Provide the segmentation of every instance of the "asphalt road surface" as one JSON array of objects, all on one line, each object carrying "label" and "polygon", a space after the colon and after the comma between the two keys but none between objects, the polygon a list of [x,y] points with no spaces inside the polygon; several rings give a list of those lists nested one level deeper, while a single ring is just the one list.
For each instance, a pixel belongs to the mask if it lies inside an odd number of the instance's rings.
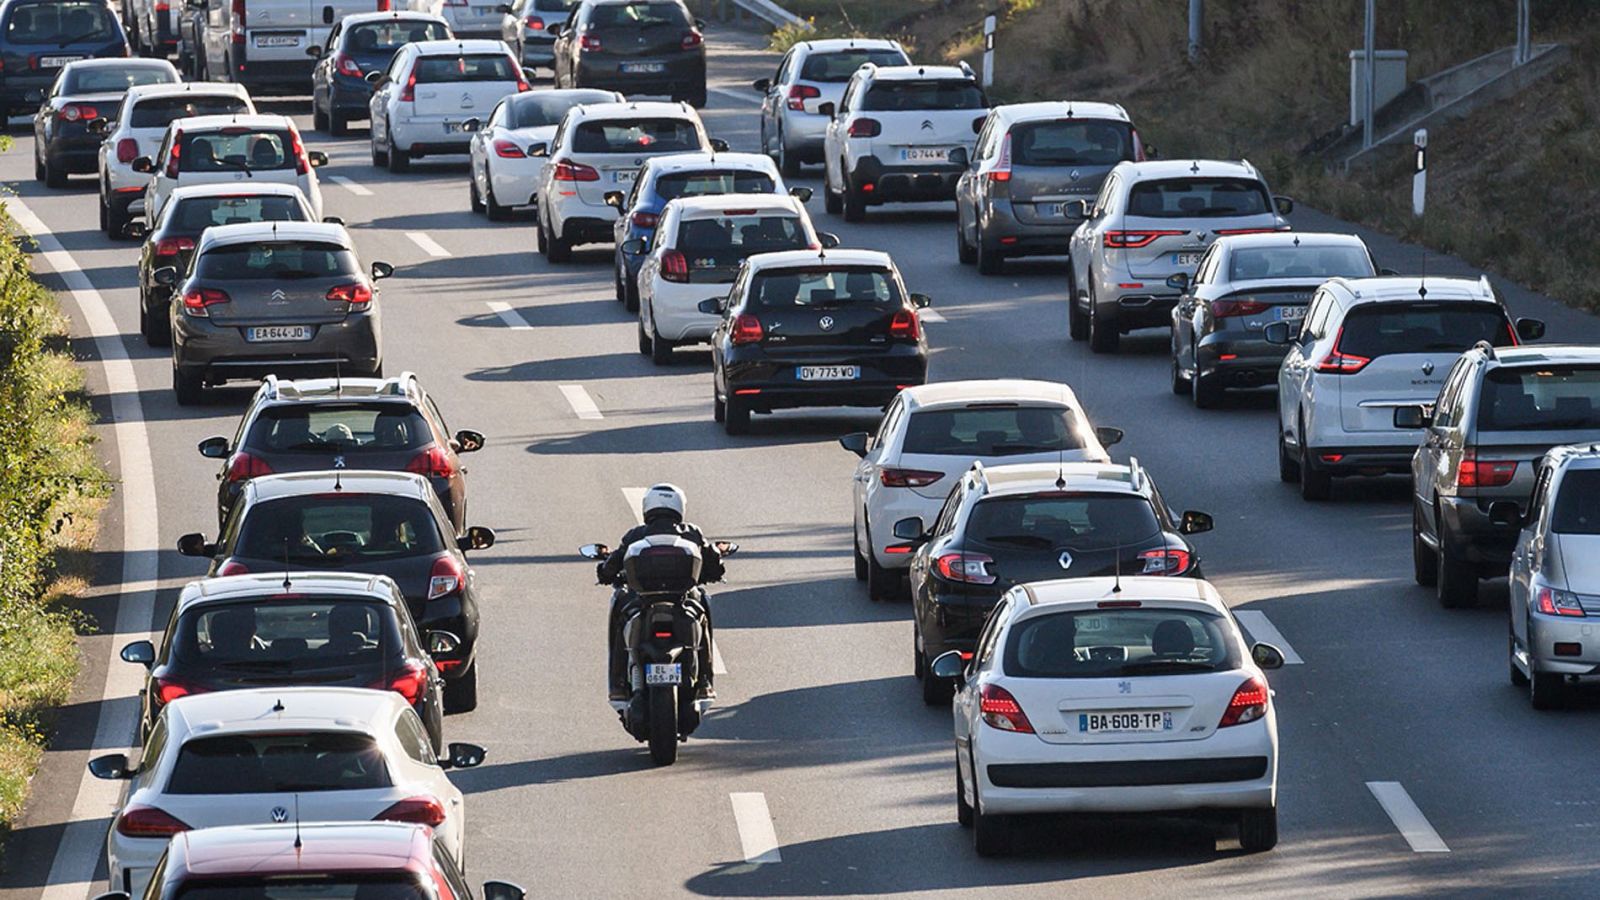
[{"label": "asphalt road surface", "polygon": [[[889,207],[852,226],[810,204],[818,227],[895,255],[911,290],[932,294],[939,318],[928,322],[934,380],[1010,376],[1065,380],[1098,423],[1127,429],[1116,458],[1139,457],[1175,506],[1213,512],[1218,528],[1197,540],[1207,571],[1257,639],[1280,640],[1304,661],[1272,674],[1281,731],[1280,847],[1245,856],[1230,835],[1168,820],[1040,820],[1026,826],[1015,858],[979,861],[955,820],[950,714],[922,706],[912,674],[909,606],[872,603],[851,575],[850,476],[856,460],[833,439],[876,422],[870,411],[798,411],[756,418],[752,436],[731,440],[712,422],[709,353],[688,353],[664,370],[636,354],[634,321],[612,297],[609,246],[579,251],[575,264],[551,268],[536,254],[529,220],[494,224],[469,212],[464,161],[424,161],[400,177],[370,167],[365,133],[335,142],[311,132],[305,105],[268,102],[297,116],[312,145],[333,159],[321,172],[327,211],[347,219],[365,260],[389,260],[399,272],[383,285],[388,372],[418,371],[453,427],[485,431],[489,446],[470,458],[470,521],[497,529],[498,545],[474,557],[483,596],[482,705],[447,721],[447,738],[486,744],[489,762],[453,777],[467,794],[469,875],[518,880],[536,897],[797,896],[1006,896],[1323,895],[1590,893],[1600,809],[1587,764],[1600,740],[1600,700],[1540,714],[1506,681],[1504,583],[1486,585],[1478,610],[1446,611],[1411,581],[1404,479],[1339,481],[1332,502],[1310,506],[1276,478],[1271,395],[1233,396],[1222,410],[1201,412],[1167,390],[1167,336],[1149,331],[1126,341],[1121,356],[1097,357],[1067,340],[1061,259],[1025,260],[988,279],[955,262],[951,205]],[[54,286],[73,289],[74,333],[90,371],[107,459],[134,480],[150,464],[155,484],[129,485],[104,520],[99,589],[88,605],[108,633],[85,640],[86,669],[0,877],[6,896],[81,897],[104,883],[101,841],[114,809],[114,786],[81,782],[85,758],[130,741],[131,700],[101,700],[138,683],[136,667],[107,660],[165,615],[179,587],[203,568],[169,549],[179,533],[214,529],[215,464],[195,453],[197,440],[233,431],[250,387],[228,388],[206,407],[178,409],[170,392],[168,356],[137,337],[135,245],[99,235],[92,178],[52,192],[30,180],[31,137],[18,135],[0,174],[64,250],[39,264]],[[603,635],[607,597],[576,547],[615,539],[636,520],[630,491],[661,479],[686,487],[693,521],[743,547],[713,599],[721,659],[720,704],[670,769],[655,769],[605,704]],[[708,129],[743,151],[757,148],[757,95],[746,86],[774,64],[750,35],[713,33]],[[1499,281],[1517,314],[1547,317],[1553,340],[1600,339],[1596,320]],[[1416,272],[1420,252],[1374,236],[1379,264]],[[1308,210],[1295,218],[1300,229],[1339,225]],[[1468,274],[1458,261],[1434,258],[1429,273]],[[156,565],[159,585],[120,583]],[[821,189],[816,168],[797,182]],[[583,396],[600,416],[580,418]]]}]

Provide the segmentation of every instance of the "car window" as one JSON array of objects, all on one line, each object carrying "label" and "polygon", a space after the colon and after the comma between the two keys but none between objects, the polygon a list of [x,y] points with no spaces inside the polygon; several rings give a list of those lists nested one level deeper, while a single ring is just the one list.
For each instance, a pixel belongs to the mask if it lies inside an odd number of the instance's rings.
[{"label": "car window", "polygon": [[1214,243],[1203,255],[1194,275],[1192,286],[1210,283],[1214,275],[1218,260],[1223,253]]},{"label": "car window", "polygon": [[1004,652],[1004,669],[1008,676],[1027,678],[1095,678],[1176,675],[1233,670],[1240,666],[1239,651],[1224,618],[1213,613],[1186,609],[1143,608],[1103,609],[1055,613],[1024,619],[1010,630]]},{"label": "car window", "polygon": [[[417,874],[380,872],[321,874],[310,876],[282,875],[211,878],[181,885],[172,900],[310,900],[434,900],[434,893],[419,883]],[[152,890],[157,892],[147,896],[146,900],[154,900],[159,896],[160,880],[152,880]],[[437,900],[450,900],[446,894]]]},{"label": "car window", "polygon": [[168,736],[168,729],[166,716],[162,715],[157,717],[150,731],[142,751],[138,771],[142,774],[153,770],[160,761],[164,752]]},{"label": "car window", "polygon": [[1363,248],[1348,246],[1327,247],[1299,246],[1247,247],[1233,250],[1229,265],[1229,277],[1231,281],[1274,278],[1301,278],[1366,277],[1374,275],[1370,257]]},{"label": "car window", "polygon": [[332,52],[338,45],[340,37],[342,34],[342,22],[334,25],[330,30],[324,45],[325,50],[323,56],[326,58],[330,57]]},{"label": "car window", "polygon": [[964,488],[964,482],[958,482],[947,497],[931,527],[925,526],[932,534],[939,535],[948,534],[954,529],[958,514],[966,495]]},{"label": "car window", "polygon": [[1435,405],[1435,410],[1432,423],[1435,427],[1446,428],[1459,424],[1461,409],[1460,400],[1467,372],[1476,366],[1463,358],[1457,360],[1446,378]]},{"label": "car window", "polygon": [[447,39],[451,36],[443,23],[420,20],[390,20],[362,23],[352,26],[348,34],[347,51],[354,54],[377,54],[392,53],[408,43]]},{"label": "car window", "polygon": [[290,280],[324,278],[341,275],[359,276],[360,269],[353,251],[339,243],[310,241],[280,241],[269,240],[244,242],[211,247],[198,257],[197,270],[202,279],[219,281],[275,279]]},{"label": "car window", "polygon": [[1121,177],[1112,174],[1106,180],[1094,204],[1093,215],[1097,216],[1102,214],[1107,210],[1111,208],[1116,198],[1121,182]]},{"label": "car window", "polygon": [[812,240],[801,217],[783,214],[759,214],[752,210],[726,210],[723,215],[712,218],[697,218],[682,222],[677,231],[675,247],[687,257],[690,269],[732,265],[753,254],[807,248]]},{"label": "car window", "polygon": [[1012,162],[1017,165],[1032,166],[1109,166],[1121,161],[1134,159],[1132,128],[1128,123],[1102,120],[1064,119],[1060,120],[1018,123],[1010,129]]},{"label": "car window", "polygon": [[1530,506],[1527,518],[1528,523],[1536,527],[1543,521],[1548,504],[1549,490],[1554,477],[1555,467],[1541,461],[1536,477],[1535,486],[1531,496]]},{"label": "car window", "polygon": [[391,780],[382,752],[370,736],[347,732],[311,732],[283,733],[272,732],[257,734],[231,734],[192,738],[181,747],[164,792],[185,795],[204,794],[211,795],[377,789],[390,786]]},{"label": "car window", "polygon": [[596,28],[623,27],[643,28],[672,26],[690,27],[693,23],[684,7],[674,2],[630,2],[623,4],[608,4],[595,6],[590,10],[588,22]]},{"label": "car window", "polygon": [[1600,535],[1600,469],[1586,469],[1568,469],[1562,478],[1554,502],[1551,530],[1556,533],[1569,534]]},{"label": "car window", "polygon": [[982,109],[987,107],[983,93],[975,83],[964,80],[943,79],[875,81],[862,99],[862,111],[932,111]]},{"label": "car window", "polygon": [[911,414],[901,452],[910,453],[963,456],[971,458],[1082,449],[1081,424],[1075,410],[1058,406],[982,405],[964,408],[922,410]]},{"label": "car window", "polygon": [[998,636],[1008,618],[1013,601],[1008,597],[1002,599],[990,613],[975,645],[975,669],[986,670],[992,666]]},{"label": "car window", "polygon": [[213,173],[294,169],[298,161],[291,150],[294,142],[288,130],[268,130],[238,127],[215,131],[186,133],[179,154],[179,171]]},{"label": "car window", "polygon": [[249,510],[231,555],[308,565],[329,566],[436,554],[445,551],[444,541],[430,506],[418,499],[386,495],[349,493],[342,495],[288,497],[254,504]]},{"label": "car window", "polygon": [[1502,346],[1515,343],[1509,320],[1497,303],[1433,303],[1369,303],[1351,310],[1342,323],[1339,347],[1340,353],[1373,359],[1387,354],[1443,351],[1460,354],[1481,340]]},{"label": "car window", "polygon": [[579,124],[573,135],[571,150],[576,153],[651,153],[682,152],[702,149],[700,133],[693,121],[675,118],[608,120],[585,121]]},{"label": "car window", "polygon": [[526,92],[515,95],[505,101],[505,105],[509,108],[508,127],[520,129],[552,126],[560,123],[568,110],[580,104],[610,102],[616,98],[612,93],[598,90],[580,92],[564,91],[554,96],[549,92]]},{"label": "car window", "polygon": [[894,66],[910,64],[903,52],[889,48],[866,49],[862,48],[812,53],[806,57],[798,76],[800,80],[824,83],[846,83],[860,66],[869,62],[879,66]]},{"label": "car window", "polygon": [[1302,336],[1320,339],[1326,335],[1326,325],[1333,309],[1336,305],[1329,294],[1319,291],[1314,296],[1310,304],[1307,315],[1302,326]]},{"label": "car window", "polygon": [[124,92],[132,86],[152,84],[173,83],[177,80],[169,70],[152,66],[139,66],[118,69],[110,67],[80,68],[64,72],[60,83],[61,94],[75,94]]},{"label": "car window", "polygon": [[873,305],[900,305],[902,301],[897,283],[888,270],[869,267],[837,267],[794,269],[764,269],[754,276],[749,293],[753,306],[765,309],[824,308],[856,304]]},{"label": "car window", "polygon": [[417,762],[427,765],[437,765],[437,759],[432,749],[432,745],[419,718],[410,708],[402,711],[395,724],[396,736],[400,745],[409,757]]},{"label": "car window", "polygon": [[510,56],[498,53],[455,56],[425,56],[419,58],[411,76],[420,84],[516,81],[518,76]]},{"label": "car window", "polygon": [[663,201],[681,197],[732,194],[769,194],[777,192],[774,179],[766,173],[747,170],[706,170],[702,171],[676,172],[661,175],[656,179],[655,192]]},{"label": "car window", "polygon": [[182,198],[164,208],[162,217],[165,229],[172,234],[197,236],[207,228],[218,225],[248,223],[266,221],[309,221],[310,217],[302,202],[296,197],[280,195],[232,196],[210,195]]},{"label": "car window", "polygon": [[782,57],[773,77],[770,84],[774,86],[785,83],[790,71],[797,52],[795,48],[791,47]]},{"label": "car window", "polygon": [[981,548],[1045,550],[1060,547],[1105,549],[1147,541],[1160,532],[1161,526],[1151,502],[1140,495],[1081,494],[1077,495],[1043,494],[1031,496],[1004,496],[988,498],[975,505],[963,530],[968,543]]},{"label": "car window", "polygon": [[347,456],[421,449],[432,443],[433,435],[421,412],[409,404],[385,402],[381,403],[316,403],[280,405],[266,407],[252,425],[245,446],[250,449],[270,452],[337,454]]},{"label": "car window", "polygon": [[321,598],[202,605],[183,612],[172,635],[171,662],[187,675],[202,678],[230,679],[271,672],[305,673],[320,670],[357,671],[370,674],[369,684],[382,678],[403,653],[396,615],[387,605],[370,601]]},{"label": "car window", "polygon": [[1600,366],[1543,365],[1520,367],[1503,366],[1489,372],[1484,380],[1479,407],[1477,426],[1480,431],[1524,431],[1546,429],[1581,430],[1592,431],[1600,429]]},{"label": "car window", "polygon": [[75,43],[112,40],[120,34],[108,5],[101,0],[52,0],[48,2],[17,4],[10,6],[4,29],[5,41],[12,44],[48,44],[64,47]]},{"label": "car window", "polygon": [[1270,212],[1271,206],[1264,184],[1258,180],[1246,178],[1221,178],[1188,177],[1145,181],[1134,184],[1130,191],[1126,214],[1132,216],[1164,218],[1214,217],[1255,215]]},{"label": "car window", "polygon": [[903,404],[897,396],[888,407],[871,442],[871,446],[876,447],[888,440],[894,435],[905,408]]},{"label": "car window", "polygon": [[854,109],[857,96],[860,92],[862,79],[853,77],[848,84],[837,111],[841,112]]},{"label": "car window", "polygon": [[248,101],[240,97],[197,94],[192,96],[187,94],[172,96],[159,96],[142,99],[132,109],[129,125],[134,128],[163,128],[176,119],[200,116],[251,112]]}]

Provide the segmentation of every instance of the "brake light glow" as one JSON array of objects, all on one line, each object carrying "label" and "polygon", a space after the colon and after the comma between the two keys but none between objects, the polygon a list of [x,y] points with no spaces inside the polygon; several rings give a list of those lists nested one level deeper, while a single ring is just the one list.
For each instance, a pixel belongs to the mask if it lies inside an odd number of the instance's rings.
[{"label": "brake light glow", "polygon": [[852,121],[848,128],[848,136],[865,138],[878,137],[881,133],[882,127],[879,121],[869,118],[857,118]]},{"label": "brake light glow", "polygon": [[99,112],[95,106],[83,104],[69,103],[62,106],[57,113],[58,118],[67,122],[89,121],[99,117]]},{"label": "brake light glow", "polygon": [[496,155],[502,158],[525,158],[525,153],[520,146],[510,140],[502,139],[494,141],[493,148]]},{"label": "brake light glow", "polygon": [[659,221],[659,214],[640,211],[631,214],[631,222],[634,227],[654,229]]},{"label": "brake light glow", "polygon": [[420,58],[418,63],[414,65],[408,76],[406,83],[402,91],[400,98],[402,102],[415,102],[415,89],[417,82],[417,70],[420,66]]},{"label": "brake light glow", "polygon": [[733,345],[743,345],[761,342],[764,335],[763,326],[757,317],[747,314],[741,314],[735,318],[731,329],[730,340]]},{"label": "brake light glow", "polygon": [[977,584],[993,584],[997,579],[995,575],[989,571],[988,567],[993,561],[991,557],[976,553],[954,552],[941,555],[934,560],[934,565],[937,576],[948,581]]},{"label": "brake light glow", "polygon": [[120,834],[130,837],[166,837],[190,830],[190,826],[165,811],[153,806],[143,805],[133,805],[124,810],[118,817],[116,828]]},{"label": "brake light glow", "polygon": [[698,48],[703,45],[703,37],[699,31],[695,30],[690,30],[685,32],[681,40],[680,45],[681,49],[690,50]]},{"label": "brake light glow", "polygon": [[409,798],[395,803],[375,817],[373,821],[391,821],[427,825],[435,828],[445,822],[445,812],[439,801],[431,797],[424,796]]},{"label": "brake light glow", "polygon": [[592,182],[600,180],[599,172],[593,167],[566,159],[556,161],[551,178],[556,181],[579,182]]},{"label": "brake light glow", "polygon": [[182,300],[186,314],[197,317],[209,317],[208,307],[231,302],[229,295],[222,290],[211,288],[198,288],[189,290],[183,295]]},{"label": "brake light glow", "polygon": [[179,161],[184,135],[183,130],[179,129],[174,135],[166,168],[166,176],[170,178],[176,178],[178,174]]},{"label": "brake light glow", "polygon": [[579,44],[580,51],[597,52],[602,49],[602,44],[598,35],[585,34],[581,36]]},{"label": "brake light glow", "polygon": [[795,111],[804,111],[804,101],[808,99],[815,99],[821,96],[820,89],[810,85],[797,84],[791,87],[787,95],[786,104],[789,109]]},{"label": "brake light glow", "polygon": [[332,286],[325,295],[326,301],[347,303],[350,312],[360,312],[369,309],[374,298],[374,293],[371,287],[361,282]]},{"label": "brake light glow", "polygon": [[1151,229],[1147,230],[1113,230],[1105,232],[1103,236],[1103,246],[1109,249],[1135,249],[1145,247],[1160,237],[1184,235],[1187,231],[1171,229]]},{"label": "brake light glow", "polygon": [[425,667],[415,662],[409,662],[395,674],[385,681],[380,681],[370,686],[372,689],[393,691],[400,694],[409,704],[416,705],[422,697],[427,684],[428,674]]},{"label": "brake light glow", "polygon": [[156,245],[155,254],[160,257],[173,257],[184,251],[193,251],[196,242],[191,238],[186,237],[162,238]]},{"label": "brake light glow", "polygon": [[923,487],[936,483],[944,477],[944,473],[939,471],[896,468],[885,467],[879,470],[880,483],[885,487]]},{"label": "brake light glow", "polygon": [[451,554],[444,554],[434,561],[431,572],[427,599],[431,601],[451,594],[461,589],[464,582],[463,574],[458,563]]},{"label": "brake light glow", "polygon": [[1358,372],[1371,362],[1370,358],[1342,352],[1339,347],[1342,341],[1343,328],[1336,338],[1333,349],[1324,360],[1317,365],[1316,371],[1328,374],[1352,374]]},{"label": "brake light glow", "polygon": [[994,684],[984,684],[980,689],[980,711],[983,721],[991,727],[1001,730],[1027,734],[1035,733],[1031,723],[1013,696],[1006,689]]},{"label": "brake light glow", "polygon": [[304,175],[309,171],[310,165],[303,141],[297,128],[291,126],[289,130],[290,138],[290,151],[295,160],[297,174]]},{"label": "brake light glow", "polygon": [[1547,587],[1541,587],[1537,596],[1537,609],[1541,614],[1584,618],[1585,614],[1577,597],[1572,593]]},{"label": "brake light glow", "polygon": [[1511,483],[1517,470],[1518,462],[1513,460],[1503,461],[1478,459],[1475,450],[1468,449],[1464,451],[1457,475],[1457,486],[1463,488],[1492,487],[1501,487]]},{"label": "brake light glow", "polygon": [[539,16],[529,15],[525,21],[525,26],[529,29],[535,31],[540,31],[545,29],[545,23]]},{"label": "brake light glow", "polygon": [[448,453],[441,446],[435,445],[422,451],[413,457],[406,465],[406,471],[427,476],[440,477],[452,477],[456,471]]},{"label": "brake light glow", "polygon": [[1218,299],[1210,302],[1210,310],[1213,318],[1226,318],[1261,314],[1271,308],[1269,304],[1253,299]]},{"label": "brake light glow", "polygon": [[1231,699],[1218,725],[1219,728],[1247,723],[1264,717],[1268,709],[1269,693],[1266,683],[1258,677],[1253,677],[1239,687]]},{"label": "brake light glow", "polygon": [[1142,575],[1180,575],[1187,571],[1191,563],[1191,555],[1187,550],[1169,547],[1140,552],[1139,557],[1143,564]]},{"label": "brake light glow", "polygon": [[240,451],[235,453],[229,462],[224,477],[224,481],[230,483],[247,480],[253,478],[272,474],[272,468],[263,460],[244,451]]},{"label": "brake light glow", "polygon": [[155,699],[163,706],[185,696],[205,692],[195,686],[184,682],[169,678],[156,678],[155,683]]},{"label": "brake light glow", "polygon": [[689,279],[689,266],[687,258],[680,250],[668,250],[663,253],[659,269],[662,280],[675,283],[687,283]]},{"label": "brake light glow", "polygon": [[335,57],[335,66],[338,73],[344,75],[361,78],[363,74],[355,59],[345,54],[341,53]]}]

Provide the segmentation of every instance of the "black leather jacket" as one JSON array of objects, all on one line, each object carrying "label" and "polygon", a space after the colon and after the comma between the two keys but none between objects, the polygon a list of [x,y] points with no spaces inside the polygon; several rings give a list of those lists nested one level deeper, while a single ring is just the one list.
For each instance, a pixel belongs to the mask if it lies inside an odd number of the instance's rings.
[{"label": "black leather jacket", "polygon": [[667,516],[659,516],[653,520],[630,529],[622,538],[605,560],[597,564],[597,582],[603,584],[616,584],[623,575],[627,547],[646,536],[669,534],[676,535],[699,545],[702,558],[700,580],[702,584],[720,581],[725,573],[725,568],[715,547],[705,539],[699,528],[692,524],[679,521]]}]

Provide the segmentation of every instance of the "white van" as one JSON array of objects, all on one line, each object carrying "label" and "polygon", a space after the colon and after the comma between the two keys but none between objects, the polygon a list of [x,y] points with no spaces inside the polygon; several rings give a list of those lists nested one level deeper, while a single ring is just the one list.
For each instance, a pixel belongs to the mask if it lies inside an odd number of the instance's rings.
[{"label": "white van", "polygon": [[[195,74],[197,79],[245,84],[253,93],[309,94],[315,59],[307,54],[308,48],[324,46],[329,29],[346,15],[374,11],[373,0],[188,0],[204,8],[200,26],[201,39]],[[389,10],[389,0],[377,0],[377,11]]]}]

